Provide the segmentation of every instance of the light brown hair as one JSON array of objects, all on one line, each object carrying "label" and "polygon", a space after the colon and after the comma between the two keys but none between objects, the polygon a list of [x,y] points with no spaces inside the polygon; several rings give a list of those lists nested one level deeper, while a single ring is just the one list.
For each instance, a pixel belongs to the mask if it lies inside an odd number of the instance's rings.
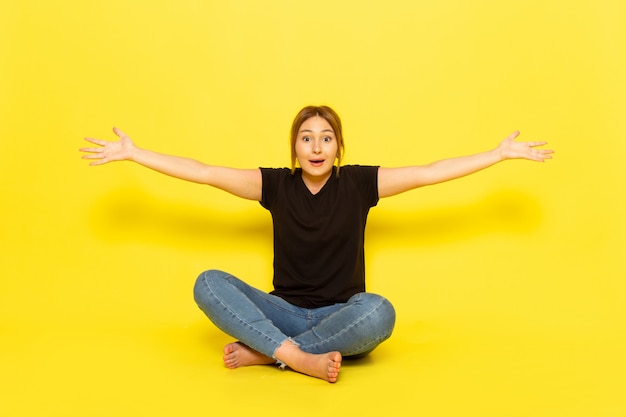
[{"label": "light brown hair", "polygon": [[310,118],[318,116],[326,120],[330,125],[334,132],[338,145],[337,156],[337,174],[338,176],[345,148],[344,143],[341,120],[336,112],[328,106],[306,106],[297,114],[292,123],[290,139],[291,153],[291,169],[292,175],[295,171],[297,158],[295,148],[296,142],[301,125]]}]

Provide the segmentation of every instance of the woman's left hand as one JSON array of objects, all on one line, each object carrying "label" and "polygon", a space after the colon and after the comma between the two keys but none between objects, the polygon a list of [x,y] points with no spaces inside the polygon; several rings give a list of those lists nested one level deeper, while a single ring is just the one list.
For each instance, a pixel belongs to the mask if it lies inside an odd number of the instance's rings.
[{"label": "woman's left hand", "polygon": [[503,159],[526,159],[540,162],[544,162],[545,159],[552,159],[551,155],[555,151],[546,149],[535,149],[548,143],[544,141],[526,142],[518,142],[514,140],[521,133],[518,131],[514,132],[501,142],[497,149]]}]

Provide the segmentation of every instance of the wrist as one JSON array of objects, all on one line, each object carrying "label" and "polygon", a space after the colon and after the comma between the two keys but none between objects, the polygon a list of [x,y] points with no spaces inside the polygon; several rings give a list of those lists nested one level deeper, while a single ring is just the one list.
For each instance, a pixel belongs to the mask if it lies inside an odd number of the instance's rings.
[{"label": "wrist", "polygon": [[504,154],[499,146],[498,147],[490,151],[490,158],[496,163],[506,160],[507,158]]},{"label": "wrist", "polygon": [[127,160],[132,162],[141,163],[140,161],[142,160],[142,156],[145,152],[145,150],[136,146],[133,143],[133,145],[129,147],[128,152]]}]

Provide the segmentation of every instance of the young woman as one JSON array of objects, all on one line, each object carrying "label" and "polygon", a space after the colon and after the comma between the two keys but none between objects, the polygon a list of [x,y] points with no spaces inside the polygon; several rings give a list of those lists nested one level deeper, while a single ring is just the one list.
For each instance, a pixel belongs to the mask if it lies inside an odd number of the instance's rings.
[{"label": "young woman", "polygon": [[97,147],[82,148],[83,158],[93,160],[90,165],[99,165],[114,161],[128,160],[176,178],[213,186],[243,198],[257,201],[272,214],[274,235],[274,290],[269,294],[253,288],[232,275],[216,270],[205,271],[197,279],[194,291],[196,303],[216,326],[237,340],[225,346],[223,361],[228,368],[277,363],[301,373],[333,382],[337,381],[343,356],[365,356],[390,336],[395,322],[395,313],[391,304],[381,296],[365,292],[364,257],[364,232],[369,209],[377,204],[378,200],[426,185],[436,184],[473,173],[507,159],[520,158],[542,162],[551,157],[552,150],[536,149],[547,142],[516,142],[517,131],[505,139],[495,149],[469,156],[442,160],[427,165],[396,168],[351,165],[342,167],[344,144],[340,117],[328,106],[309,106],[302,109],[294,119],[291,131],[291,169],[239,169],[208,165],[192,159],[162,154],[137,147],[126,134],[114,127],[118,141],[85,138]]}]

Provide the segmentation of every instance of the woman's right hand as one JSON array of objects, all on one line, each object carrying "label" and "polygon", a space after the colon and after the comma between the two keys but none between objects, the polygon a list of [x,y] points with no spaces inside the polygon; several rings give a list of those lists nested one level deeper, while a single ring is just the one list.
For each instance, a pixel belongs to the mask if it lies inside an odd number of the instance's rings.
[{"label": "woman's right hand", "polygon": [[84,159],[89,159],[94,160],[89,164],[90,166],[99,165],[114,161],[129,160],[132,158],[133,153],[136,148],[130,137],[117,128],[113,128],[114,133],[120,138],[116,141],[108,141],[92,138],[85,138],[85,140],[99,146],[97,147],[91,147],[79,148],[80,151],[86,153],[81,157]]}]

